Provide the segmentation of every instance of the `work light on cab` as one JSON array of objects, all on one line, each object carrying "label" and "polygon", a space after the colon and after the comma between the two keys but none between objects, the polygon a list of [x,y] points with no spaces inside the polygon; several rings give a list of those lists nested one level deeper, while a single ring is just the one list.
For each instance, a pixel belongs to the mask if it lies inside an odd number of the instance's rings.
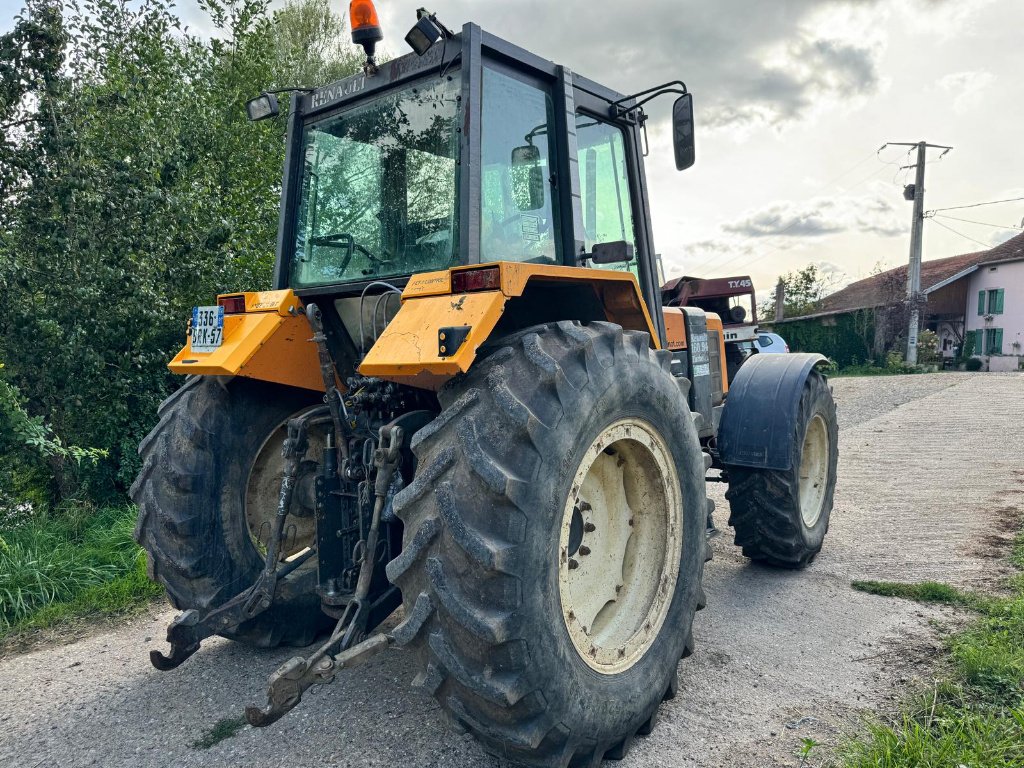
[{"label": "work light on cab", "polygon": [[446,39],[453,37],[453,33],[441,23],[433,13],[422,8],[417,11],[417,22],[404,39],[418,56],[423,56],[442,36]]},{"label": "work light on cab", "polygon": [[367,73],[375,73],[377,69],[375,62],[375,48],[377,43],[383,40],[383,34],[379,22],[377,13],[372,0],[350,0],[350,21],[353,43],[357,44],[362,46],[367,56],[367,60],[364,66]]}]

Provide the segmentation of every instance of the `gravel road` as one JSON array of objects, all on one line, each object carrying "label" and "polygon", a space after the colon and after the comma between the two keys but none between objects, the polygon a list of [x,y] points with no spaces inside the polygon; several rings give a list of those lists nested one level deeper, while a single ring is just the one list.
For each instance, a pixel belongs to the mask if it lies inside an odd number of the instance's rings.
[{"label": "gravel road", "polygon": [[[639,741],[621,766],[797,766],[795,751],[806,736],[830,746],[868,711],[890,708],[906,683],[926,678],[940,644],[933,623],[956,620],[953,613],[852,591],[850,579],[940,580],[975,588],[993,587],[1006,568],[999,560],[1024,509],[1023,375],[953,374],[835,380],[833,385],[840,415],[841,459],[832,527],[823,552],[808,570],[794,574],[750,565],[731,544],[731,532],[715,541],[715,559],[705,571],[709,605],[696,621],[697,652],[680,666],[681,691],[664,706],[656,733]],[[245,729],[205,751],[191,745],[221,719],[239,715],[245,703],[262,703],[266,677],[291,651],[255,651],[215,638],[178,670],[160,674],[148,664],[148,650],[160,647],[172,610],[155,609],[118,630],[0,661],[0,765],[9,766],[391,766],[497,766],[472,740],[451,730],[430,698],[408,687],[415,671],[409,656],[395,650],[321,689],[311,691],[296,710],[268,730]],[[711,486],[720,510],[726,510],[720,487]]]}]

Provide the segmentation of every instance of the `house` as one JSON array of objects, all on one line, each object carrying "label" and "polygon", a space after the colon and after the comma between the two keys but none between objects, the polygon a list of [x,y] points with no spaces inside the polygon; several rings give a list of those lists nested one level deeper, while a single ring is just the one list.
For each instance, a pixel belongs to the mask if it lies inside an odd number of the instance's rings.
[{"label": "house", "polygon": [[[921,289],[924,299],[920,312],[922,327],[933,331],[939,336],[939,349],[944,358],[954,358],[962,349],[986,360],[991,370],[1017,370],[1024,356],[1024,232],[991,249],[921,263]],[[909,308],[906,301],[907,265],[901,266],[856,282],[822,299],[818,312],[774,323],[775,329],[785,336],[794,350],[824,352],[843,365],[883,356],[885,352],[903,344],[909,319]]]}]

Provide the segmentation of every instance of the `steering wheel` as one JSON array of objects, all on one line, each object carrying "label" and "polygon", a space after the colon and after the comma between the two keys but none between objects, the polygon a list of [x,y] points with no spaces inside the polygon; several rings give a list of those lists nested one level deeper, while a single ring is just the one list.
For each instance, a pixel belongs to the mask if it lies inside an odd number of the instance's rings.
[{"label": "steering wheel", "polygon": [[382,264],[386,262],[355,241],[353,236],[348,233],[333,233],[310,238],[311,245],[319,247],[338,248],[345,248],[346,252],[343,260],[338,271],[343,274],[351,261],[355,252],[363,254],[368,260]]}]

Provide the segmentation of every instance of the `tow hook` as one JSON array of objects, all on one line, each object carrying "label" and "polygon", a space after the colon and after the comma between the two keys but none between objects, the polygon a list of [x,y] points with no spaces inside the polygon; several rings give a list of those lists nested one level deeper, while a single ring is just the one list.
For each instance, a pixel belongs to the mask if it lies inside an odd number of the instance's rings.
[{"label": "tow hook", "polygon": [[342,669],[350,669],[362,664],[387,649],[393,641],[388,634],[376,634],[334,657],[328,654],[329,646],[338,641],[334,637],[309,658],[294,657],[277,669],[270,677],[268,688],[268,705],[263,708],[253,706],[245,707],[246,720],[253,726],[260,727],[271,725],[296,706],[301,700],[303,694],[311,685],[330,683]]},{"label": "tow hook", "polygon": [[[307,658],[294,657],[277,669],[269,678],[266,707],[249,706],[245,711],[246,720],[253,726],[262,727],[274,723],[298,704],[304,692],[311,686],[332,682],[339,671],[359,665],[388,648],[394,641],[389,634],[377,634],[356,643],[365,634],[371,607],[368,600],[373,574],[375,559],[367,554],[361,565],[355,593],[329,639]],[[381,517],[391,479],[401,462],[402,428],[396,425],[387,425],[380,428],[380,441],[372,459],[377,471],[374,485],[375,501],[371,523],[363,552],[376,552]]]}]

